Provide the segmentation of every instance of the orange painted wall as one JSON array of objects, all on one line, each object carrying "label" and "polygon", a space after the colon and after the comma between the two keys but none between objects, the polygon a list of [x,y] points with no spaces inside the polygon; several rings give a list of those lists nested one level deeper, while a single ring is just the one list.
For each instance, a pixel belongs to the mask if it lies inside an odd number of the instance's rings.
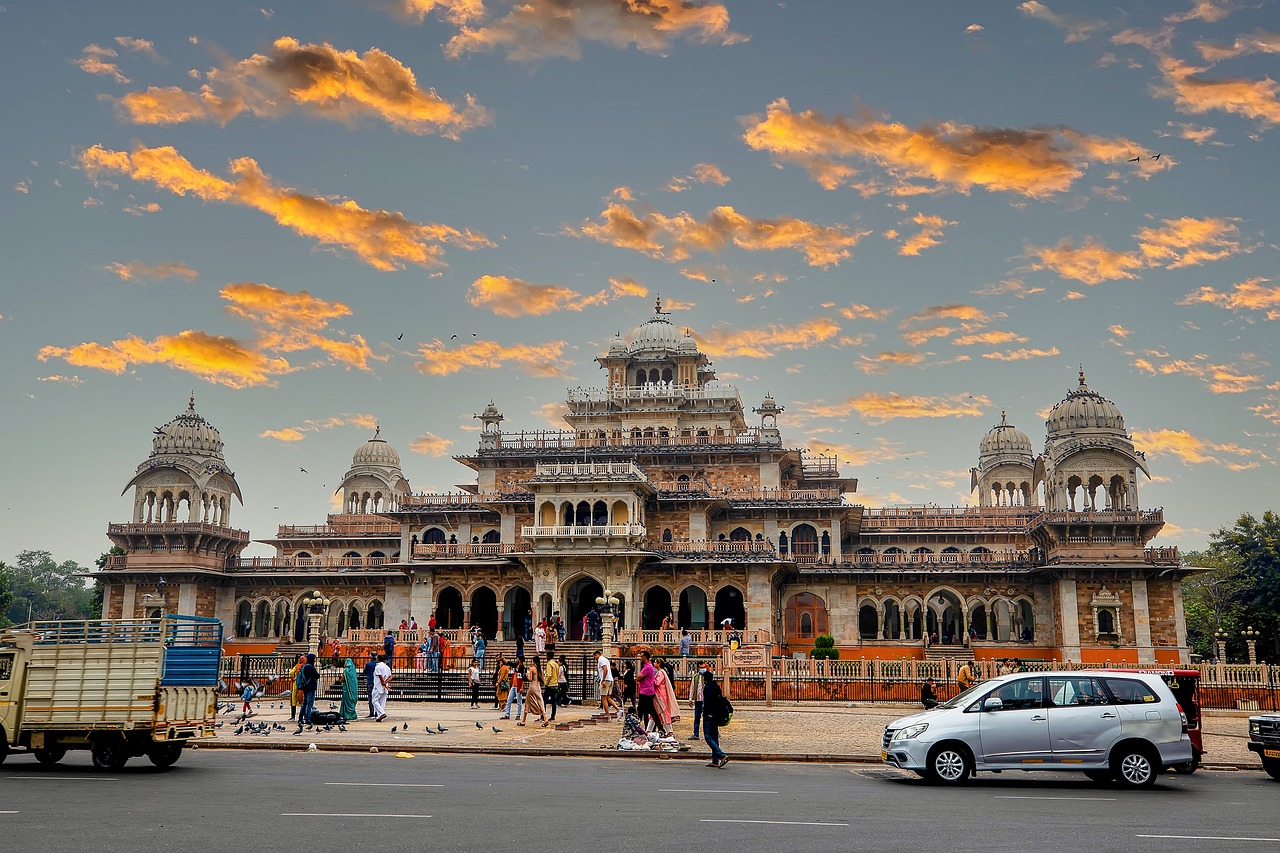
[{"label": "orange painted wall", "polygon": [[1136,648],[1130,647],[1121,647],[1089,648],[1081,648],[1081,661],[1085,663],[1098,664],[1106,663],[1136,665],[1138,661],[1138,653]]}]

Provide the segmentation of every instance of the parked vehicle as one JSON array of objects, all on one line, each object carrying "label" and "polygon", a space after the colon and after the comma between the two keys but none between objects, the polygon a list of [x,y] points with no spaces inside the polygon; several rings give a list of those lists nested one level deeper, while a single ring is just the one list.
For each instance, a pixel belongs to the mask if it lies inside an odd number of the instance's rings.
[{"label": "parked vehicle", "polygon": [[42,764],[55,764],[70,750],[90,750],[95,767],[111,771],[123,767],[130,757],[146,755],[156,766],[167,767],[177,762],[185,745],[194,739],[213,735],[218,705],[216,690],[222,641],[221,621],[189,616],[167,616],[158,619],[33,622],[0,632],[0,763],[13,751],[30,751]]},{"label": "parked vehicle", "polygon": [[1198,691],[1201,674],[1198,670],[1178,669],[1139,669],[1137,670],[1123,670],[1159,675],[1170,688],[1177,703],[1187,717],[1187,733],[1193,748],[1193,759],[1189,762],[1174,766],[1173,769],[1180,774],[1191,774],[1199,768],[1204,752],[1201,708]]},{"label": "parked vehicle", "polygon": [[882,761],[939,783],[959,784],[978,771],[1031,770],[1079,771],[1098,782],[1115,780],[1128,787],[1150,787],[1161,772],[1193,761],[1194,749],[1188,730],[1188,720],[1162,676],[1151,672],[1099,670],[1008,674],[976,685],[934,709],[897,720],[886,726],[882,741]]},{"label": "parked vehicle", "polygon": [[1249,750],[1259,755],[1264,770],[1274,779],[1280,780],[1280,714],[1271,713],[1249,717],[1249,730],[1250,740],[1247,746]]}]

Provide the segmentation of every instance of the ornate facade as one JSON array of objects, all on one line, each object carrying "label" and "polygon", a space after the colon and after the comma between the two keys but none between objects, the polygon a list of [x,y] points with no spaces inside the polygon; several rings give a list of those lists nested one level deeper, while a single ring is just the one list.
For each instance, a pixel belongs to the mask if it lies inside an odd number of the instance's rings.
[{"label": "ornate facade", "polygon": [[856,480],[840,476],[836,459],[787,446],[777,422],[785,410],[770,395],[748,413],[737,390],[717,382],[710,361],[658,306],[655,315],[597,359],[605,380],[602,388],[569,390],[563,431],[510,432],[493,401],[475,417],[481,424],[477,450],[455,459],[473,472],[472,483],[453,493],[414,493],[401,470],[398,453],[377,433],[357,450],[340,488],[344,510],[320,525],[281,525],[272,539],[275,558],[240,558],[249,534],[229,527],[231,502],[240,492],[223,458],[221,436],[193,407],[156,431],[152,454],[137,470],[133,522],[109,525],[108,536],[124,551],[104,569],[107,614],[145,616],[162,609],[222,617],[245,648],[303,638],[305,598],[318,589],[331,599],[326,633],[337,636],[435,612],[444,628],[481,627],[491,639],[508,636],[529,618],[560,612],[576,637],[581,619],[606,587],[620,596],[623,628],[657,628],[669,614],[683,628],[714,628],[726,619],[771,638],[780,654],[807,652],[817,634],[831,633],[847,657],[900,658],[942,654],[1169,664],[1188,661],[1179,582],[1183,571],[1175,549],[1147,547],[1163,525],[1162,510],[1139,507],[1137,473],[1148,473],[1115,405],[1088,387],[1084,378],[1048,415],[1043,454],[1004,416],[981,440],[972,479],[974,507],[863,507],[856,502]]}]

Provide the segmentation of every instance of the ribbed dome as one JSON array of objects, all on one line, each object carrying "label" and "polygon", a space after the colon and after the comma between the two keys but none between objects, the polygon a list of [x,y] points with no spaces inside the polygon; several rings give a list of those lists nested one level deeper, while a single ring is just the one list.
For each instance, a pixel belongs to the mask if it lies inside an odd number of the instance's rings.
[{"label": "ribbed dome", "polygon": [[609,356],[625,356],[628,350],[625,342],[619,333],[610,344],[609,351]]},{"label": "ribbed dome", "polygon": [[387,442],[379,438],[380,430],[378,430],[373,437],[356,450],[352,462],[353,467],[372,465],[399,469],[400,464],[400,458],[397,451]]},{"label": "ribbed dome", "polygon": [[152,457],[171,454],[192,455],[212,457],[223,461],[223,444],[218,430],[210,424],[194,410],[194,395],[190,398],[188,409],[175,417],[165,425],[154,430]]},{"label": "ribbed dome", "polygon": [[1116,433],[1127,437],[1122,413],[1115,404],[1088,388],[1082,369],[1079,375],[1079,386],[1051,410],[1046,420],[1047,435],[1050,440],[1080,430],[1096,430]]},{"label": "ribbed dome", "polygon": [[679,345],[680,352],[685,353],[697,353],[697,343],[693,337],[687,333],[681,338]]},{"label": "ribbed dome", "polygon": [[1023,432],[1011,424],[1007,423],[1006,415],[1002,411],[1002,420],[985,435],[980,444],[980,457],[985,457],[1004,454],[1025,454],[1029,457],[1034,454],[1033,448],[1030,438]]},{"label": "ribbed dome", "polygon": [[634,330],[630,349],[632,353],[647,351],[678,351],[680,347],[681,337],[677,328],[661,310],[660,298],[655,301],[655,315]]}]

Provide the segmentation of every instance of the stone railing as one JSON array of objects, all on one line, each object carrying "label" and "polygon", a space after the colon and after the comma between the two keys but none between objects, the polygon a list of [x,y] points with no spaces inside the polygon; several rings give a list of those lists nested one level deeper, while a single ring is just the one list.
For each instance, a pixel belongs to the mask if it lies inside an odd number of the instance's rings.
[{"label": "stone railing", "polygon": [[644,525],[632,524],[572,526],[554,525],[522,526],[520,535],[525,538],[564,537],[643,537],[646,532]]},{"label": "stone railing", "polygon": [[[738,631],[708,630],[689,630],[692,645],[727,645],[731,637],[737,636],[743,644],[764,644],[771,641],[770,631],[763,629],[754,629]],[[619,644],[639,644],[669,646],[678,646],[681,638],[681,630],[639,629],[623,629],[618,632]]]},{"label": "stone railing", "polygon": [[645,472],[632,462],[615,463],[566,462],[568,463],[535,463],[535,478],[539,480],[604,480],[643,481],[647,479]]},{"label": "stone railing", "polygon": [[1033,520],[1036,525],[1049,524],[1091,524],[1098,525],[1119,524],[1148,524],[1163,523],[1163,512],[1162,508],[1147,510],[1132,510],[1120,511],[1112,510],[1090,511],[1045,511],[1036,516]]},{"label": "stone railing", "polygon": [[214,524],[194,522],[135,522],[133,523],[113,523],[108,525],[108,536],[113,535],[193,535],[202,534],[234,539],[249,542],[249,532]]},{"label": "stone railing", "polygon": [[1181,565],[1181,561],[1179,550],[1176,546],[1165,546],[1161,547],[1148,548],[1144,550],[1144,559],[1148,564],[1163,566],[1176,566]]},{"label": "stone railing", "polygon": [[[893,567],[919,565],[923,566],[1016,565],[1035,565],[1042,562],[1038,551],[1026,550],[1006,550],[986,552],[925,553],[898,553],[848,554],[843,556],[836,565],[855,568],[888,566]],[[797,555],[792,558],[799,563],[811,562],[830,563],[829,555]]]},{"label": "stone railing", "polygon": [[517,545],[510,543],[465,543],[443,544],[421,544],[414,545],[413,552],[414,559],[466,558],[471,557],[493,557],[516,553],[521,549]]},{"label": "stone railing", "polygon": [[771,541],[739,540],[683,540],[661,541],[650,540],[644,547],[648,550],[667,555],[692,555],[702,557],[720,556],[730,558],[760,557],[771,558],[777,556],[776,546]]},{"label": "stone railing", "polygon": [[244,572],[293,570],[298,571],[348,571],[354,569],[371,569],[395,566],[401,562],[399,558],[391,557],[242,557],[229,560],[227,566],[228,571],[240,571]]},{"label": "stone railing", "polygon": [[[381,645],[387,633],[387,629],[359,629],[347,631],[341,639],[351,644]],[[428,629],[421,627],[417,630],[392,630],[398,648],[409,647],[416,648],[427,637]],[[437,629],[436,634],[447,638],[451,644],[458,644],[466,639],[469,632],[462,629]]]},{"label": "stone railing", "polygon": [[907,506],[867,509],[862,516],[861,529],[864,533],[884,530],[921,529],[938,529],[1023,530],[1042,511],[1037,507],[952,507]]},{"label": "stone railing", "polygon": [[741,445],[769,445],[758,428],[747,428],[738,432],[720,431],[707,431],[703,434],[672,433],[666,436],[635,436],[629,432],[599,434],[589,430],[578,432],[567,430],[504,432],[496,435],[494,450],[535,450],[578,449],[596,447],[718,446]]},{"label": "stone railing", "polygon": [[434,493],[416,493],[402,499],[400,511],[422,511],[481,508],[486,504],[516,501],[533,501],[533,494],[522,490],[508,492],[485,492],[478,494],[466,492]]},{"label": "stone railing", "polygon": [[369,521],[365,522],[340,522],[321,525],[279,525],[277,534],[279,538],[292,537],[363,537],[398,538],[401,532],[400,524],[396,522],[380,521],[376,522]]}]

